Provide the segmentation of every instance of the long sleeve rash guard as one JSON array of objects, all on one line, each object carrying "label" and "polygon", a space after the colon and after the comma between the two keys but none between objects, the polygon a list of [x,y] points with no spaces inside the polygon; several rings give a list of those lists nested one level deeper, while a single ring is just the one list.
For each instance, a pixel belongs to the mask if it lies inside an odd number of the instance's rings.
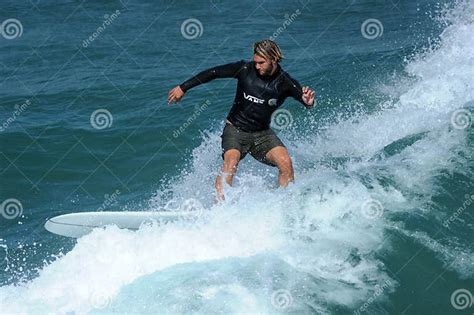
[{"label": "long sleeve rash guard", "polygon": [[261,76],[256,69],[253,61],[242,60],[237,62],[218,66],[203,71],[179,85],[184,92],[198,85],[208,82],[217,78],[234,78],[238,80],[236,93],[233,105],[227,117],[232,124],[239,129],[246,132],[251,132],[265,130],[270,127],[272,113],[280,107],[289,95],[306,106],[302,98],[303,93],[301,85],[278,65],[276,72],[270,76]]}]

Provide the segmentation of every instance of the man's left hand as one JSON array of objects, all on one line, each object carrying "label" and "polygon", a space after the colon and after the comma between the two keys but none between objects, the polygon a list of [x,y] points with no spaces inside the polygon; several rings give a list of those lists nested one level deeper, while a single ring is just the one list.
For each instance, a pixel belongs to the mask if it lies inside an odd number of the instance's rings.
[{"label": "man's left hand", "polygon": [[307,107],[310,108],[314,105],[315,97],[315,91],[312,90],[308,87],[306,86],[302,88],[303,94],[302,98]]}]

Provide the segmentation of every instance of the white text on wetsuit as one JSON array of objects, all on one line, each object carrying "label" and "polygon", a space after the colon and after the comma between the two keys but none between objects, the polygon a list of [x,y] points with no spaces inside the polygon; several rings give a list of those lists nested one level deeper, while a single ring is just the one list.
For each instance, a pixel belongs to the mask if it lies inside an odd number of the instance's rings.
[{"label": "white text on wetsuit", "polygon": [[244,91],[244,98],[255,103],[261,104],[265,101],[262,99],[260,99],[254,96],[250,95],[247,95]]}]

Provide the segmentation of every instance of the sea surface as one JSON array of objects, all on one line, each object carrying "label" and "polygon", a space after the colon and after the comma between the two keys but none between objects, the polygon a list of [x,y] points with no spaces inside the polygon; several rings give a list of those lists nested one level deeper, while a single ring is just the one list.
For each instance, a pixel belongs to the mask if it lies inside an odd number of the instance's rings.
[{"label": "sea surface", "polygon": [[[2,0],[0,16],[0,314],[464,314],[474,313],[474,188],[473,129],[474,93],[474,1],[345,0],[335,1],[223,1],[24,1]],[[222,164],[220,136],[235,94],[236,80],[219,79],[189,90],[179,104],[167,105],[168,91],[204,69],[244,59],[251,61],[253,42],[267,38],[277,41],[283,53],[282,68],[303,85],[316,90],[316,105],[311,111],[289,97],[272,119],[272,127],[288,148],[295,170],[295,182],[283,189],[277,186],[278,170],[248,157],[241,161],[233,187],[225,187],[226,202],[214,205],[214,180]],[[79,211],[172,211],[185,209],[199,215],[168,225],[146,224],[137,231],[121,230],[113,226],[97,230],[77,240],[48,233],[43,226],[48,217]]]}]

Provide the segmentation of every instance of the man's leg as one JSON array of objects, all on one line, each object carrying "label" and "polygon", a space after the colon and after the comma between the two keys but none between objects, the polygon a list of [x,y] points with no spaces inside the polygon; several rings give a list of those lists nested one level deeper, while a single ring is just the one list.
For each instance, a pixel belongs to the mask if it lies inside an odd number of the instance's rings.
[{"label": "man's leg", "polygon": [[291,159],[286,148],[282,146],[276,146],[269,151],[266,155],[266,159],[273,163],[278,167],[279,171],[279,179],[278,177],[279,186],[283,187],[287,186],[289,182],[294,182],[294,172]]},{"label": "man's leg", "polygon": [[222,176],[228,185],[232,186],[233,177],[236,173],[238,164],[240,160],[241,153],[236,149],[228,149],[224,154],[224,162],[222,167],[221,172],[217,177],[215,182],[216,194],[216,202],[224,201],[223,182]]}]

